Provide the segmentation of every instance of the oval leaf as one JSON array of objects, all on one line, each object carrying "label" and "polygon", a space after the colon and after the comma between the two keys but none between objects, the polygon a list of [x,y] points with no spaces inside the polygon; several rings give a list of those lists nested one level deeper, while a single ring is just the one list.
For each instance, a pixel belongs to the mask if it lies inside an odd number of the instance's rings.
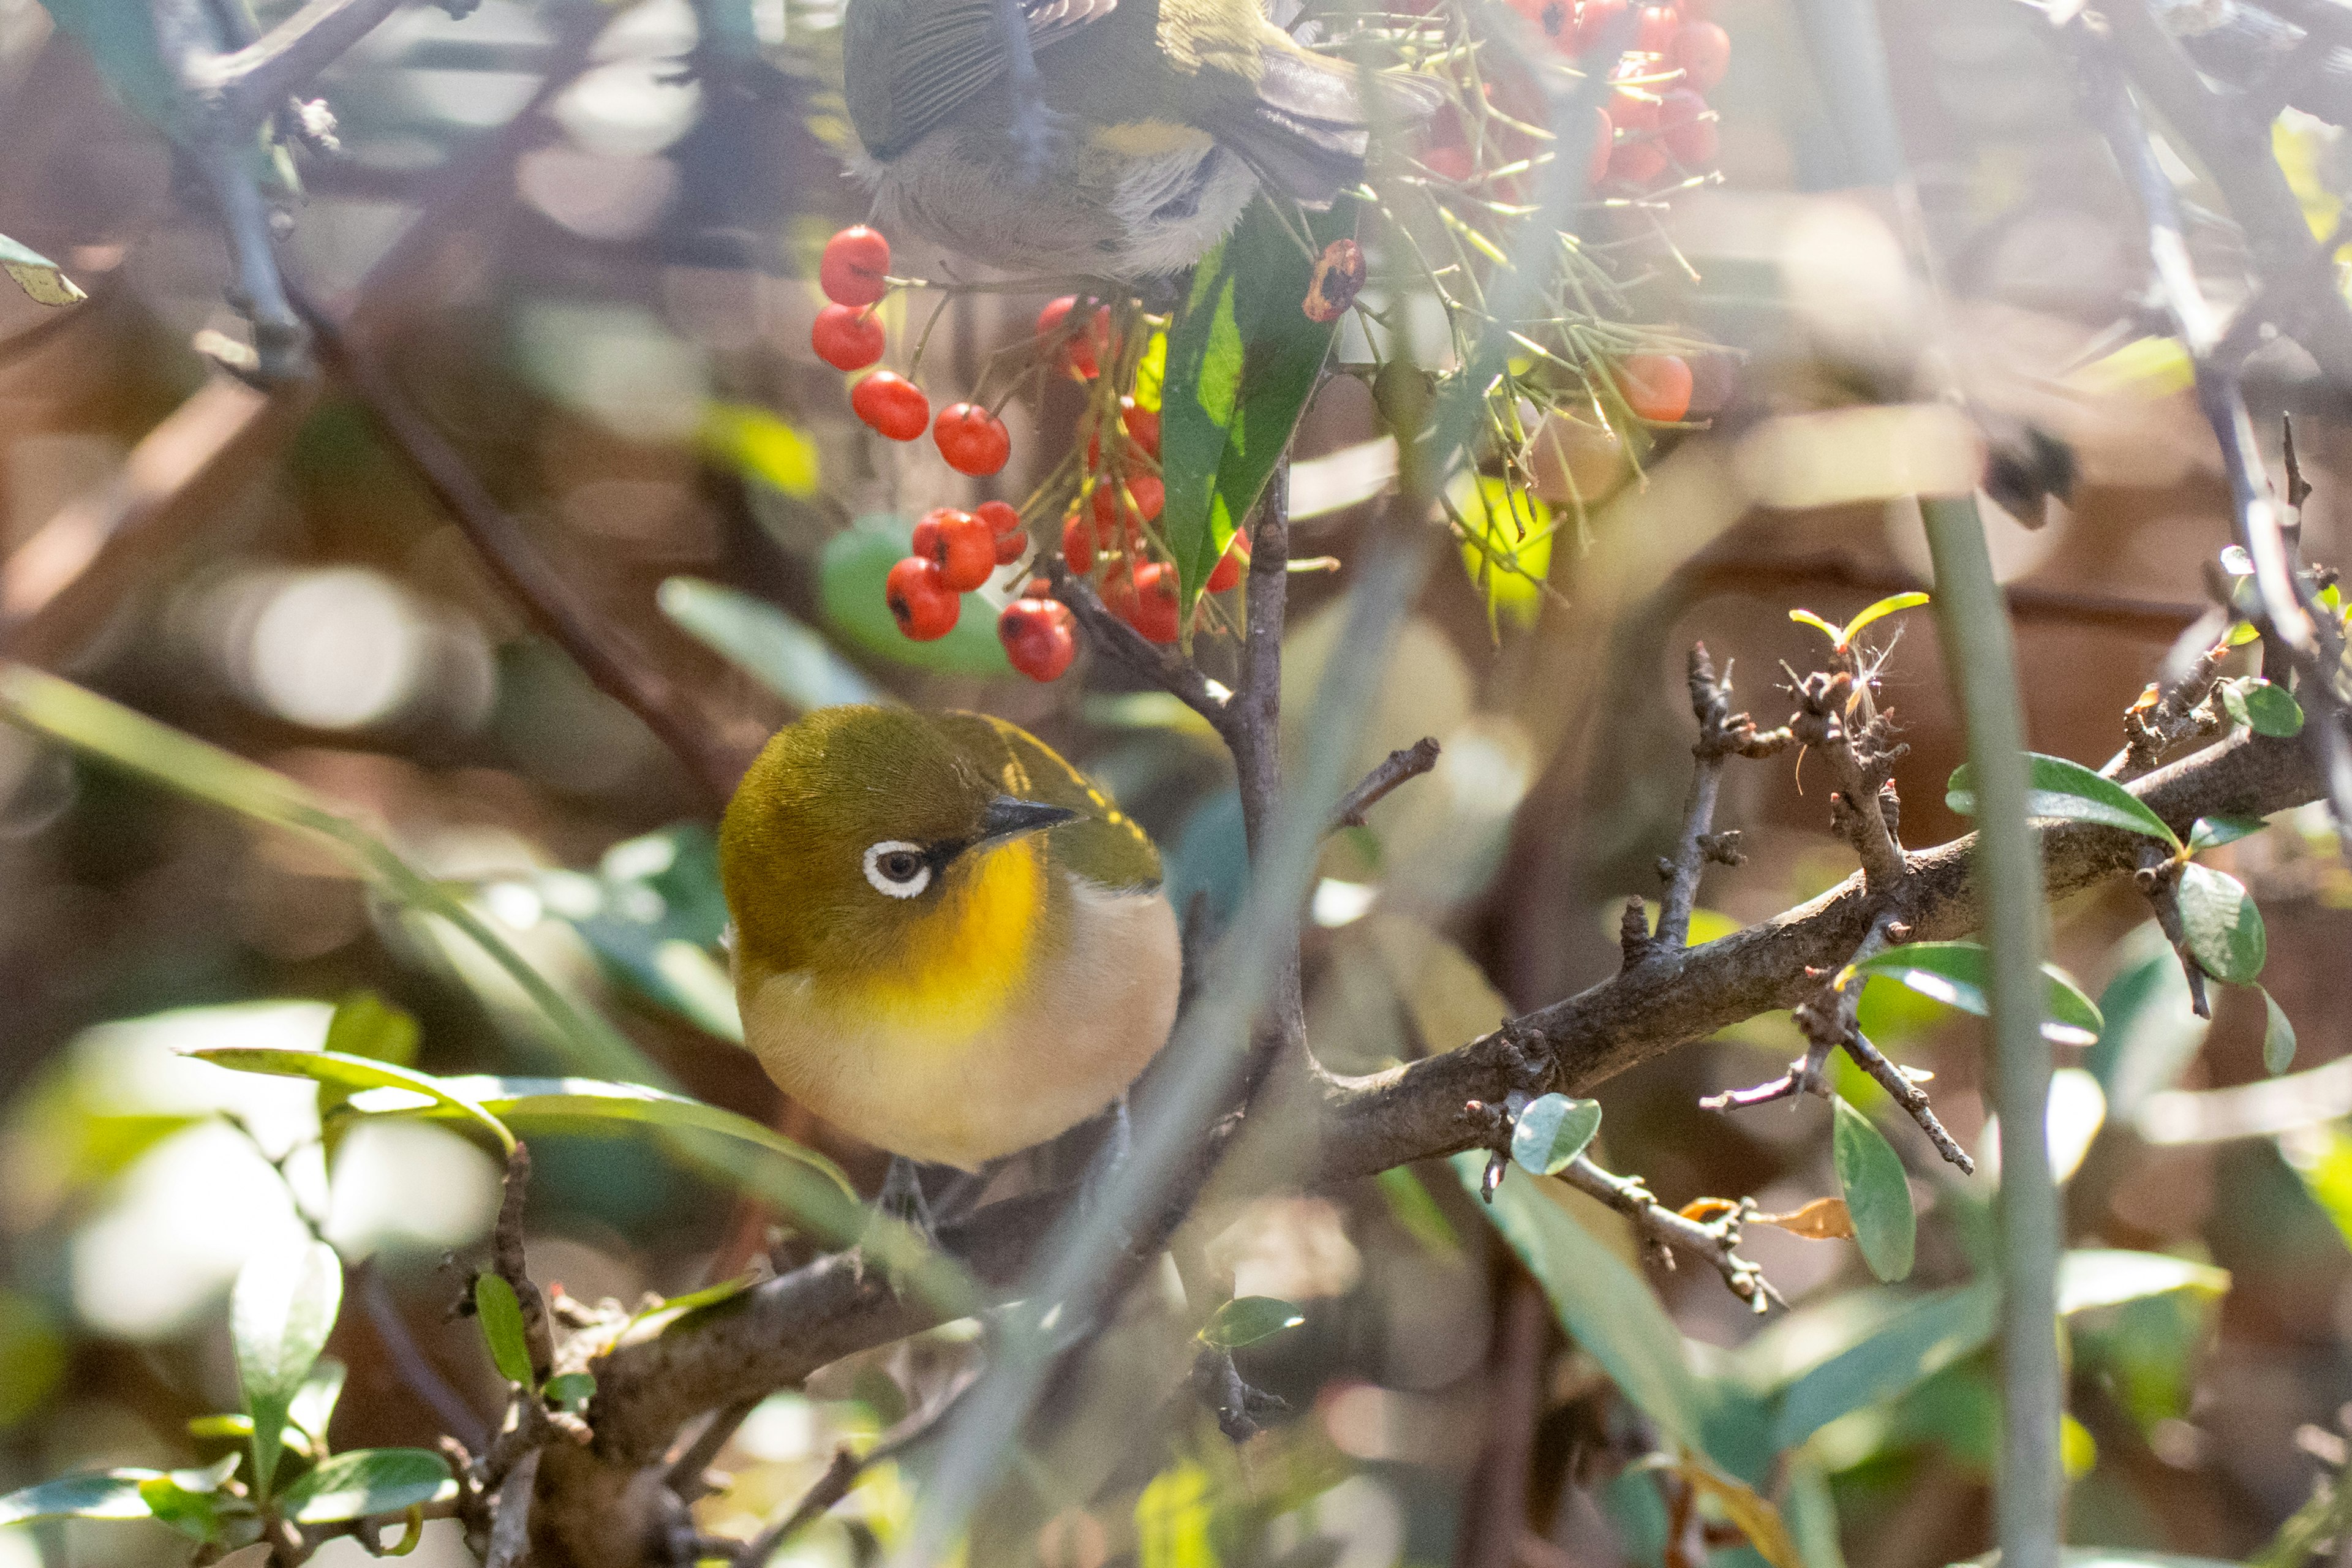
[{"label": "oval leaf", "polygon": [[957,624],[945,636],[929,642],[911,640],[901,633],[885,601],[885,582],[890,569],[911,552],[912,522],[891,515],[864,518],[825,543],[819,559],[819,596],[825,621],[856,647],[902,665],[944,672],[987,675],[1009,674],[1012,668],[997,635],[996,619],[986,602],[966,595]]},{"label": "oval leaf", "polygon": [[1601,1110],[1596,1101],[1572,1099],[1557,1093],[1549,1093],[1529,1103],[1517,1119],[1512,1137],[1512,1156],[1524,1169],[1539,1175],[1555,1175],[1586,1150],[1601,1122]]},{"label": "oval leaf", "polygon": [[[2168,825],[2123,786],[2078,763],[2061,758],[2029,752],[2029,816],[2085,821],[2151,836],[2178,847],[2180,841]],[[1946,804],[1958,815],[1973,816],[1977,805],[1970,768],[1964,764],[1950,776]]]},{"label": "oval leaf", "polygon": [[310,1376],[333,1327],[342,1299],[341,1262],[331,1247],[306,1237],[258,1252],[241,1270],[232,1291],[230,1330],[246,1410],[253,1423],[251,1440],[257,1491],[267,1497],[278,1460],[291,1402]]},{"label": "oval leaf", "polygon": [[221,1538],[222,1525],[219,1504],[209,1492],[182,1486],[175,1475],[162,1475],[141,1482],[138,1491],[152,1517],[198,1542],[211,1542]]},{"label": "oval leaf", "polygon": [[494,1273],[485,1272],[476,1277],[474,1290],[475,1307],[495,1366],[509,1382],[529,1386],[533,1383],[532,1367],[522,1314],[516,1293],[505,1279]]},{"label": "oval leaf", "polygon": [[2292,1066],[2296,1051],[2296,1037],[2291,1022],[2273,996],[2263,988],[2263,993],[2267,1011],[2267,1017],[2263,1051],[2265,1069],[2273,1076],[2284,1073]]},{"label": "oval leaf", "polygon": [[887,700],[872,682],[836,653],[821,634],[778,607],[738,591],[693,577],[678,576],[664,581],[657,594],[659,606],[677,626],[751,675],[773,694],[801,712],[833,705],[864,704]]},{"label": "oval leaf", "polygon": [[1916,1238],[1916,1217],[1903,1165],[1889,1143],[1864,1113],[1841,1098],[1833,1100],[1832,1159],[1864,1258],[1878,1279],[1891,1283],[1906,1278],[1912,1268]]},{"label": "oval leaf", "polygon": [[583,1371],[558,1374],[549,1379],[542,1391],[549,1403],[557,1408],[577,1415],[584,1415],[596,1391],[596,1381],[593,1373]]},{"label": "oval leaf", "polygon": [[2192,852],[2198,852],[2236,841],[2263,831],[2268,824],[2261,817],[2221,816],[2198,818],[2192,826],[2188,846]]},{"label": "oval leaf", "polygon": [[1304,1322],[1304,1316],[1292,1303],[1271,1297],[1250,1296],[1233,1299],[1218,1307],[1198,1336],[1214,1349],[1232,1350],[1255,1343]]},{"label": "oval leaf", "polygon": [[2194,862],[2183,866],[2177,895],[2184,932],[2190,951],[2203,968],[2216,978],[2238,984],[2253,984],[2266,957],[2266,938],[2261,916],[2250,894],[2234,877]]},{"label": "oval leaf", "polygon": [[72,1475],[22,1489],[0,1498],[0,1527],[51,1518],[125,1520],[151,1518],[151,1510],[142,1495],[142,1483],[163,1478],[161,1472],[143,1469],[117,1469]]},{"label": "oval leaf", "polygon": [[2245,721],[2255,732],[2272,738],[2289,738],[2300,733],[2304,724],[2304,713],[2295,698],[2284,687],[2264,679],[2252,679],[2243,684]]},{"label": "oval leaf", "polygon": [[[1917,993],[1979,1016],[1989,1016],[1989,955],[1982,946],[1972,942],[1916,942],[1884,952],[1855,966],[1859,973],[1890,979]],[[2049,985],[2044,1004],[2043,1037],[2056,1044],[2082,1046],[2096,1042],[2105,1022],[2096,1005],[2055,965],[2042,965]]]},{"label": "oval leaf", "polygon": [[515,1138],[499,1119],[439,1079],[386,1062],[327,1051],[305,1051],[254,1047],[219,1047],[192,1051],[187,1054],[230,1069],[268,1075],[305,1078],[354,1093],[373,1089],[393,1089],[421,1096],[489,1131],[509,1156],[515,1151]]},{"label": "oval leaf", "polygon": [[414,1448],[358,1449],[331,1458],[288,1488],[282,1501],[283,1511],[297,1523],[310,1525],[395,1513],[456,1497],[457,1488],[446,1465],[438,1454]]}]

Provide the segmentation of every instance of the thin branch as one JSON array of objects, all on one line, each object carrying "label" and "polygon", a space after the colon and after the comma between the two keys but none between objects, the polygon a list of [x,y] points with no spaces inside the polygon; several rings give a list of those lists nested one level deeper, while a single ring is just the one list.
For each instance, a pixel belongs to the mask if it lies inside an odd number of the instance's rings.
[{"label": "thin branch", "polygon": [[492,1264],[494,1271],[513,1289],[520,1308],[535,1385],[545,1383],[554,1365],[554,1349],[545,1296],[527,1273],[523,1217],[532,1168],[528,1144],[517,1140],[504,1171],[502,1199],[492,1237]]},{"label": "thin branch", "polygon": [[1735,867],[1742,863],[1738,833],[1711,831],[1722,772],[1732,754],[1760,758],[1783,749],[1794,739],[1787,727],[1759,733],[1748,713],[1731,711],[1729,668],[1718,678],[1703,644],[1694,644],[1688,661],[1687,688],[1699,731],[1693,748],[1696,763],[1682,830],[1673,857],[1659,863],[1665,884],[1653,952],[1686,946],[1689,925],[1705,865],[1710,861]]},{"label": "thin branch", "polygon": [[2122,781],[2140,777],[2159,764],[2168,752],[2189,741],[2211,738],[2226,729],[2226,721],[2208,702],[2220,678],[2221,667],[2231,649],[2225,641],[2207,648],[2181,678],[2160,689],[2152,685],[2125,714],[2126,746],[2102,768],[2103,775]]},{"label": "thin branch", "polygon": [[1334,819],[1337,827],[1363,827],[1368,810],[1404,784],[1433,771],[1442,752],[1438,741],[1426,736],[1410,747],[1394,750],[1343,798]]},{"label": "thin branch", "polygon": [[1906,858],[1887,814],[1893,764],[1908,748],[1892,741],[1892,718],[1872,710],[1866,686],[1850,670],[1813,673],[1794,681],[1798,707],[1788,726],[1797,741],[1822,754],[1832,780],[1832,826],[1855,848],[1870,892],[1882,896],[1891,893],[1906,875]]},{"label": "thin branch", "polygon": [[733,1553],[737,1568],[761,1568],[782,1545],[846,1497],[858,1477],[872,1467],[891,1460],[935,1432],[974,1384],[970,1380],[932,1408],[902,1425],[898,1430],[857,1456],[845,1446],[837,1449],[826,1470],[789,1511],[781,1514]]},{"label": "thin branch", "polygon": [[235,51],[214,56],[195,67],[188,85],[221,101],[231,125],[251,130],[278,110],[337,58],[404,4],[404,0],[313,0],[257,39]]},{"label": "thin branch", "polygon": [[1849,1030],[1842,1043],[1848,1055],[1871,1076],[1908,1113],[1945,1160],[1970,1175],[1975,1172],[1975,1162],[1950,1135],[1934,1113],[1926,1093],[1913,1075],[1890,1061],[1858,1028]]},{"label": "thin branch", "polygon": [[709,1468],[728,1441],[765,1396],[756,1395],[742,1399],[717,1412],[704,1426],[691,1443],[671,1462],[664,1482],[684,1503],[691,1504],[714,1489]]},{"label": "thin branch", "polygon": [[542,1450],[533,1449],[523,1454],[509,1472],[500,1488],[482,1568],[517,1568],[526,1558],[530,1546],[530,1522]]},{"label": "thin branch", "polygon": [[1056,596],[1067,606],[1097,647],[1181,700],[1224,735],[1232,693],[1171,649],[1153,643],[1111,612],[1087,580],[1071,573],[1058,555],[1051,555],[1040,563]]},{"label": "thin branch", "polygon": [[1787,1305],[1756,1264],[1737,1255],[1744,1222],[1753,1205],[1742,1203],[1711,1222],[1697,1222],[1661,1205],[1637,1178],[1616,1176],[1580,1155],[1559,1173],[1569,1184],[1631,1218],[1665,1268],[1673,1268],[1672,1249],[1678,1248],[1704,1258],[1721,1274],[1727,1288],[1760,1315],[1773,1304]]}]

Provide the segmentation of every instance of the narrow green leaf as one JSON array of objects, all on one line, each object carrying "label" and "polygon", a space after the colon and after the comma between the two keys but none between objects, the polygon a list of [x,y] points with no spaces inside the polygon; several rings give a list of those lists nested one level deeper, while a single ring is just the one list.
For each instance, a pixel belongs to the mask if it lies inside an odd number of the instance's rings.
[{"label": "narrow green leaf", "polygon": [[2268,826],[2263,817],[2220,816],[2200,817],[2193,823],[2188,845],[2192,853],[2221,846],[2259,833]]},{"label": "narrow green leaf", "polygon": [[1874,622],[1889,615],[1930,603],[1930,595],[1922,591],[1908,591],[1884,598],[1862,610],[1834,635],[1840,647],[1851,647],[1856,635]]},{"label": "narrow green leaf", "polygon": [[2263,1052],[2265,1069],[2274,1077],[2286,1072],[2293,1063],[2296,1050],[2296,1037],[2291,1022],[2273,996],[2264,988],[2261,988],[2266,1007],[2267,1016]]},{"label": "narrow green leaf", "polygon": [[404,1068],[413,1065],[418,1051],[421,1029],[413,1016],[388,1003],[372,990],[353,992],[339,1002],[330,1022],[322,1048],[329,1054],[372,1059]]},{"label": "narrow green leaf", "polygon": [[[1917,993],[1979,1016],[1989,1016],[1989,954],[1980,944],[1962,942],[1916,942],[1885,951],[1855,967],[1863,974],[1893,980]],[[2105,1024],[2098,1007],[2054,964],[2042,965],[2049,983],[2042,1035],[2056,1044],[2084,1046],[2095,1042]]]},{"label": "narrow green leaf", "polygon": [[2262,971],[2267,952],[2263,922],[2252,897],[2235,878],[2194,861],[2183,867],[2176,894],[2189,948],[2202,968],[2216,978],[2240,984],[2252,984]]},{"label": "narrow green leaf", "polygon": [[1303,1314],[1292,1303],[1271,1297],[1251,1296],[1232,1299],[1219,1306],[1201,1331],[1198,1338],[1214,1349],[1234,1350],[1259,1342],[1306,1321]]},{"label": "narrow green leaf", "polygon": [[190,1418],[186,1424],[186,1430],[192,1437],[213,1440],[234,1439],[241,1443],[249,1438],[252,1431],[251,1417],[241,1413],[215,1413]]},{"label": "narrow green leaf", "polygon": [[[1192,289],[1171,323],[1161,390],[1161,470],[1167,489],[1160,525],[1178,568],[1183,606],[1189,611],[1234,531],[1255,506],[1315,389],[1335,328],[1307,318],[1302,309],[1317,261],[1263,198],[1254,203],[1228,239],[1196,267]],[[1304,215],[1316,249],[1356,232],[1355,202],[1342,197],[1328,212]]]},{"label": "narrow green leaf", "polygon": [[1601,1110],[1597,1102],[1553,1093],[1544,1095],[1528,1105],[1516,1122],[1512,1141],[1512,1157],[1523,1168],[1538,1175],[1552,1176],[1566,1167],[1588,1147],[1601,1122]]},{"label": "narrow green leaf", "polygon": [[[873,682],[836,653],[821,634],[778,607],[733,589],[694,577],[677,575],[661,584],[657,597],[660,607],[677,626],[745,671],[793,709],[803,712],[832,705],[864,704],[890,700]],[[977,612],[981,605],[976,600],[966,608]]]},{"label": "narrow green leaf", "polygon": [[454,1498],[457,1488],[440,1455],[415,1448],[356,1449],[331,1458],[289,1487],[281,1501],[285,1513],[297,1523],[313,1525],[394,1513]]},{"label": "narrow green leaf", "polygon": [[596,1380],[593,1374],[583,1371],[558,1374],[549,1379],[541,1391],[547,1401],[555,1407],[577,1415],[584,1415],[596,1392]]},{"label": "narrow green leaf", "polygon": [[151,1510],[141,1491],[142,1482],[162,1478],[162,1472],[145,1469],[118,1469],[71,1475],[22,1489],[0,1498],[0,1527],[46,1519],[68,1517],[107,1520],[149,1519]]},{"label": "narrow green leaf", "polygon": [[0,266],[29,299],[45,306],[60,307],[80,302],[87,295],[53,261],[15,240],[0,235]]},{"label": "narrow green leaf", "polygon": [[856,647],[901,665],[941,672],[995,676],[1012,672],[986,601],[965,595],[957,624],[945,636],[931,641],[910,640],[900,631],[886,603],[885,584],[889,569],[911,552],[913,522],[893,515],[865,516],[824,544],[818,562],[819,602],[825,622]]},{"label": "narrow green leaf", "polygon": [[1834,1165],[1855,1229],[1857,1242],[1873,1274],[1885,1282],[1900,1281],[1911,1272],[1916,1237],[1916,1217],[1902,1163],[1888,1142],[1864,1113],[1841,1098],[1833,1100],[1832,1153]]},{"label": "narrow green leaf", "polygon": [[252,1419],[251,1447],[257,1494],[268,1497],[280,1454],[291,1401],[310,1375],[333,1328],[342,1298],[341,1262],[330,1246],[302,1237],[257,1253],[241,1270],[231,1295],[230,1329],[246,1412]]},{"label": "narrow green leaf", "polygon": [[533,1371],[522,1314],[515,1290],[501,1276],[487,1271],[476,1277],[474,1293],[477,1314],[495,1365],[508,1382],[530,1387],[533,1383]]},{"label": "narrow green leaf", "polygon": [[[2177,847],[2180,839],[2162,819],[2119,784],[2078,763],[2062,758],[2029,753],[2029,816],[2091,822],[2151,836]],[[1964,764],[1953,773],[1948,786],[1947,805],[1958,815],[1974,816],[1976,804],[1969,765]]]},{"label": "narrow green leaf", "polygon": [[1792,622],[1811,626],[1820,631],[1834,644],[1839,643],[1843,629],[1808,609],[1798,608],[1789,611],[1790,618]]},{"label": "narrow green leaf", "polygon": [[1992,1280],[1981,1281],[1924,1297],[1875,1322],[1869,1333],[1803,1371],[1787,1385],[1778,1399],[1771,1441],[1780,1451],[1792,1449],[1827,1424],[1853,1411],[1890,1402],[1943,1369],[1978,1351],[1992,1338],[1999,1296]]},{"label": "narrow green leaf", "polygon": [[449,1087],[446,1081],[386,1062],[322,1051],[316,1052],[257,1047],[211,1047],[187,1053],[228,1069],[276,1076],[305,1078],[357,1094],[366,1089],[388,1089],[422,1097],[488,1131],[509,1156],[514,1152],[515,1138],[499,1119]]}]

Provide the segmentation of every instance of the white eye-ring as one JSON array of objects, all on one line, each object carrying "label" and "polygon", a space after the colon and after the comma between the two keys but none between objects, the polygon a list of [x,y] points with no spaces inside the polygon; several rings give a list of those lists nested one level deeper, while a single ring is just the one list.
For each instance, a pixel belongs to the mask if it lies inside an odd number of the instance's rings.
[{"label": "white eye-ring", "polygon": [[865,875],[870,885],[887,897],[908,899],[920,894],[928,886],[931,877],[931,868],[922,846],[906,841],[890,840],[877,843],[866,849],[863,861]]}]

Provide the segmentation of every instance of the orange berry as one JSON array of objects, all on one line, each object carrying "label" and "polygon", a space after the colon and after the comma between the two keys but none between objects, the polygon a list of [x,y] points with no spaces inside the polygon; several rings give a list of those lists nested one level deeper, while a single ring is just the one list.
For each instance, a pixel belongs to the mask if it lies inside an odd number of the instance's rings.
[{"label": "orange berry", "polygon": [[950,509],[937,509],[917,522],[914,543],[916,553],[934,562],[940,569],[941,584],[958,593],[980,587],[992,574],[995,565],[996,540],[986,525],[971,514]]},{"label": "orange berry", "polygon": [[1613,151],[1610,167],[1614,177],[1636,186],[1648,185],[1665,172],[1670,161],[1664,148],[1655,140],[1643,139],[1621,142]]},{"label": "orange berry", "polygon": [[838,231],[827,241],[821,258],[819,279],[823,293],[835,304],[854,307],[873,305],[887,295],[890,252],[887,238],[872,227],[861,224]]},{"label": "orange berry", "polygon": [[1022,673],[1041,683],[1056,679],[1068,669],[1075,658],[1074,619],[1068,608],[1055,600],[1028,597],[1014,601],[1000,614],[998,631],[1010,662]]},{"label": "orange berry", "polygon": [[1617,365],[1614,375],[1628,405],[1637,416],[1650,422],[1669,423],[1683,419],[1689,408],[1695,381],[1689,363],[1680,356],[1670,354],[1640,354],[1628,357]]},{"label": "orange berry", "polygon": [[830,303],[819,310],[812,328],[812,347],[821,360],[842,371],[858,371],[877,363],[884,353],[887,341],[884,328],[868,309]]},{"label": "orange berry", "polygon": [[1180,622],[1177,576],[1173,567],[1161,562],[1147,562],[1134,569],[1131,588],[1130,609],[1125,618],[1150,641],[1165,644],[1178,640]]},{"label": "orange berry", "polygon": [[1720,26],[1709,21],[1688,21],[1678,31],[1668,53],[1668,63],[1683,70],[1686,85],[1703,93],[1712,91],[1727,73],[1730,50],[1729,36]]},{"label": "orange berry", "polygon": [[928,399],[919,387],[896,373],[887,370],[875,373],[857,383],[851,394],[852,407],[861,420],[880,434],[891,439],[908,443],[919,438],[930,421]]},{"label": "orange berry", "polygon": [[1131,397],[1121,398],[1121,421],[1130,437],[1141,449],[1156,459],[1160,452],[1160,414],[1159,410],[1143,408]]},{"label": "orange berry", "polygon": [[934,438],[944,459],[959,472],[974,477],[992,475],[1003,469],[1010,455],[1010,437],[1003,422],[994,414],[976,405],[966,402],[950,405],[940,411],[934,427]]},{"label": "orange berry", "polygon": [[1019,531],[1023,526],[1020,511],[1010,504],[1000,500],[991,500],[981,503],[973,509],[973,514],[988,524],[992,533],[1001,536]]},{"label": "orange berry", "polygon": [[1110,319],[1108,306],[1097,306],[1085,327],[1074,331],[1067,321],[1077,302],[1075,296],[1063,296],[1048,302],[1040,311],[1035,327],[1039,337],[1067,337],[1060,350],[1060,363],[1065,372],[1078,380],[1091,380],[1099,374],[1100,362],[1110,347]]},{"label": "orange berry", "polygon": [[999,566],[1011,564],[1020,560],[1029,548],[1029,538],[1025,531],[1017,529],[1013,531],[993,536],[993,561]]},{"label": "orange berry", "polygon": [[1074,511],[1066,519],[1062,535],[1062,553],[1071,572],[1085,574],[1093,569],[1096,552],[1096,536],[1083,514]]},{"label": "orange berry", "polygon": [[1639,15],[1633,47],[1634,51],[1664,58],[1672,47],[1680,26],[1680,17],[1675,5],[1645,5]]},{"label": "orange berry", "polygon": [[903,635],[913,640],[929,641],[945,636],[955,625],[960,616],[961,596],[943,584],[936,563],[922,556],[909,556],[894,564],[886,579],[886,601]]},{"label": "orange berry", "polygon": [[1247,533],[1236,531],[1224,552],[1213,569],[1206,582],[1206,591],[1210,593],[1226,592],[1237,585],[1250,556],[1250,547]]}]

